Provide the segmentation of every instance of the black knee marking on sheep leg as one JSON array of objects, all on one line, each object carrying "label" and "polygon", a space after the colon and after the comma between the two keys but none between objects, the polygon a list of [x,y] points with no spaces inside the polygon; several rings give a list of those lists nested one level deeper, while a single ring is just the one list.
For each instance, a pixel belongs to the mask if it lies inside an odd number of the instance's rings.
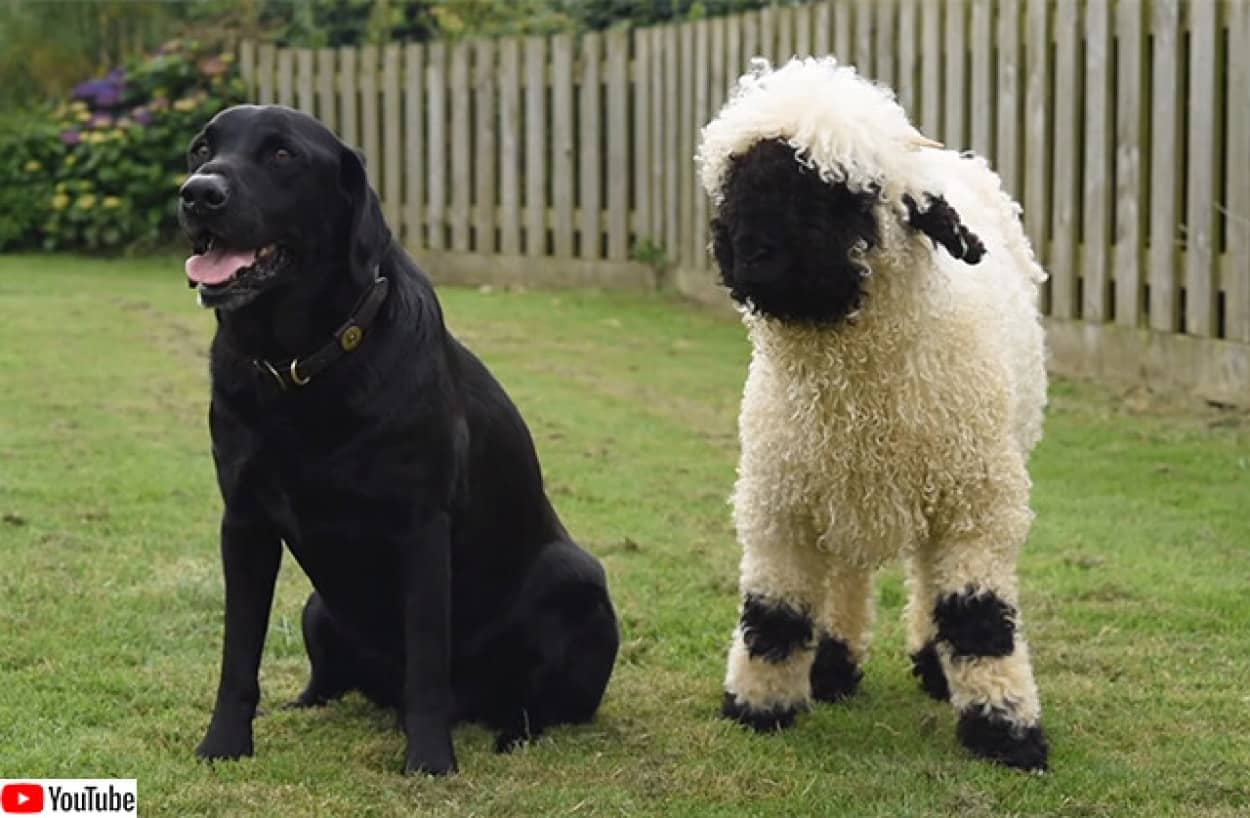
[{"label": "black knee marking on sheep leg", "polygon": [[941,195],[929,196],[924,211],[912,196],[905,195],[904,200],[909,216],[909,222],[913,227],[929,236],[938,245],[942,245],[955,259],[976,265],[987,252],[982,240],[964,225],[957,211]]},{"label": "black knee marking on sheep leg", "polygon": [[1040,724],[1022,725],[1012,723],[1000,710],[975,707],[961,713],[957,730],[958,738],[962,745],[977,756],[1012,768],[1037,772],[1045,771],[1048,767],[1048,744]]},{"label": "black knee marking on sheep leg", "polygon": [[784,662],[796,651],[807,646],[813,638],[813,628],[810,618],[786,603],[771,603],[754,594],[748,594],[745,598],[740,622],[744,643],[751,657],[774,663]]},{"label": "black knee marking on sheep leg", "polygon": [[720,713],[722,717],[727,718],[761,733],[777,731],[792,727],[799,711],[798,707],[775,706],[771,708],[757,709],[739,701],[733,693],[725,691]]},{"label": "black knee marking on sheep leg", "polygon": [[863,674],[851,657],[849,649],[844,641],[826,635],[820,640],[810,674],[812,697],[821,702],[836,702],[851,696],[857,689]]},{"label": "black knee marking on sheep leg", "polygon": [[936,640],[930,640],[921,649],[910,656],[912,663],[912,675],[919,679],[922,690],[928,695],[938,701],[949,701],[950,693],[947,680],[936,649]]},{"label": "black knee marking on sheep leg", "polygon": [[969,585],[963,592],[948,594],[940,599],[935,606],[934,617],[938,631],[937,638],[950,646],[953,658],[992,657],[1009,656],[1014,650],[1016,609],[1002,600],[992,592],[979,592]]}]

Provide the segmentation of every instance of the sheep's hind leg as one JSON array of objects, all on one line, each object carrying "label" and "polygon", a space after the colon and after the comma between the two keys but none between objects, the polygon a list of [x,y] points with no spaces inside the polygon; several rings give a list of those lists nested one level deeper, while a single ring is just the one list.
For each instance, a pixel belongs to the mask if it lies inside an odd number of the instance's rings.
[{"label": "sheep's hind leg", "polygon": [[1015,570],[1015,548],[1009,551],[971,542],[955,544],[947,543],[932,551],[930,569],[936,650],[953,705],[959,715],[958,738],[974,754],[1011,767],[1041,772],[1047,768],[1048,747],[1040,722],[1040,702],[1025,641],[1020,637]]},{"label": "sheep's hind leg", "polygon": [[872,571],[844,566],[835,568],[829,576],[823,609],[818,619],[819,633],[815,656],[810,675],[812,698],[822,702],[836,702],[851,696],[857,689],[862,677],[862,667],[866,658],[873,616]]},{"label": "sheep's hind leg", "polygon": [[729,654],[721,715],[762,732],[790,727],[798,713],[809,705],[812,690],[810,676],[815,654],[815,626],[812,616],[824,602],[827,561],[812,545],[768,549],[766,556],[747,546],[742,565],[741,587],[743,603]]},{"label": "sheep's hind leg", "polygon": [[938,651],[937,628],[934,619],[935,604],[933,583],[930,574],[928,560],[913,556],[906,561],[909,598],[905,614],[907,647],[912,664],[912,674],[917,677],[924,692],[938,701],[950,701],[950,692]]}]

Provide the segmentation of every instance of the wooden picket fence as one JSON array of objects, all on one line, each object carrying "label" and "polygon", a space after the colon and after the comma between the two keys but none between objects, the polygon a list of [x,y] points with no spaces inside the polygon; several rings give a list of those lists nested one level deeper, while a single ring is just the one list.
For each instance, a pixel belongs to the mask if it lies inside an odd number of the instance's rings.
[{"label": "wooden picket fence", "polygon": [[1043,296],[1055,369],[1190,390],[1211,400],[1250,405],[1250,0],[828,0],[694,22],[604,33],[312,50],[242,44],[239,64],[258,101],[283,103],[313,113],[364,152],[388,217],[414,255],[439,280],[606,286],[654,286],[658,275],[696,299],[722,300],[707,250],[708,203],[697,183],[693,161],[699,129],[715,114],[750,58],[828,54],[893,87],[915,123],[948,146],[988,156],[1024,209],[1025,226],[1052,277]]}]

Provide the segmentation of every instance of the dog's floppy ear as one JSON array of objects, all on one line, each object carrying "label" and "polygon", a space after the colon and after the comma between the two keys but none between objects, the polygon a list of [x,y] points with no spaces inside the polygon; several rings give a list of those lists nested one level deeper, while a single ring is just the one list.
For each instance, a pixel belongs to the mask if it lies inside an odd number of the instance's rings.
[{"label": "dog's floppy ear", "polygon": [[348,253],[352,277],[362,283],[372,280],[375,270],[389,247],[392,237],[390,230],[385,221],[377,195],[369,185],[363,154],[344,144],[340,153],[339,183],[349,202],[350,220]]},{"label": "dog's floppy ear", "polygon": [[942,196],[927,194],[924,210],[911,195],[905,195],[903,199],[908,211],[908,220],[912,227],[929,236],[936,245],[941,245],[955,258],[971,265],[979,262],[986,253],[986,249],[981,239],[964,225],[958,213]]}]

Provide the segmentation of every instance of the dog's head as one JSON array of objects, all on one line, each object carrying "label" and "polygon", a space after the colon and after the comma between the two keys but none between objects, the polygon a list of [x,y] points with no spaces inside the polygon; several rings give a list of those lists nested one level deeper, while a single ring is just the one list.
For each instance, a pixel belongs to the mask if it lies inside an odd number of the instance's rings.
[{"label": "dog's head", "polygon": [[244,306],[265,292],[285,287],[322,288],[330,276],[350,276],[365,287],[391,238],[376,196],[369,186],[362,157],[311,116],[283,107],[245,105],[223,110],[191,141],[188,154],[189,177],[181,188],[180,221],[194,249],[186,263],[186,274],[204,306],[228,311]]},{"label": "dog's head", "polygon": [[885,242],[897,242],[899,236],[924,235],[959,259],[974,264],[985,249],[940,192],[941,183],[926,165],[934,144],[914,129],[890,92],[828,58],[793,60],[775,71],[760,60],[739,81],[728,103],[702,131],[698,155],[703,186],[713,201],[712,250],[731,298],[755,313],[780,320],[831,326],[853,314],[869,297],[868,276]]}]

